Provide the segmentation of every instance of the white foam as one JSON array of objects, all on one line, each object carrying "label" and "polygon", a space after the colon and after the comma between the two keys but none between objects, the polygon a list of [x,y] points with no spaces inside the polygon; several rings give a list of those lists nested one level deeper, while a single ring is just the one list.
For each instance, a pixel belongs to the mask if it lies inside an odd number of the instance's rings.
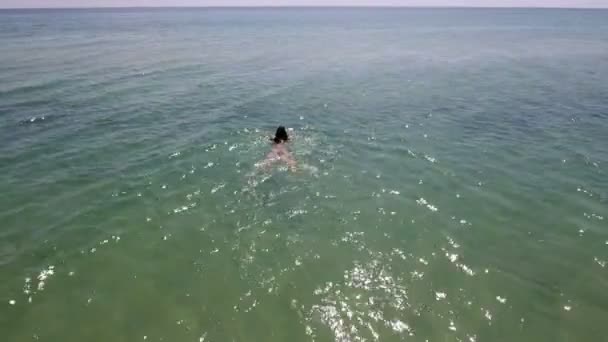
[{"label": "white foam", "polygon": [[565,311],[569,311],[573,308],[570,307],[572,306],[567,305],[563,306],[563,308]]},{"label": "white foam", "polygon": [[10,301],[9,299],[8,303],[11,305],[15,305],[16,303],[16,301],[11,299]]},{"label": "white foam", "polygon": [[453,321],[451,319],[450,322],[449,330],[454,331],[456,331],[457,330],[455,326]]},{"label": "white foam", "polygon": [[506,298],[500,296],[496,296],[497,302],[498,300],[501,304],[505,304],[507,300]]},{"label": "white foam", "polygon": [[288,218],[290,219],[296,216],[305,214],[308,212],[305,210],[299,209],[297,210],[293,210],[289,212]]},{"label": "white foam", "polygon": [[400,333],[405,331],[409,332],[411,330],[410,329],[409,325],[397,319],[394,320],[389,322],[392,329],[396,332]]},{"label": "white foam", "polygon": [[[492,320],[492,316],[489,310],[485,310],[484,315],[485,318],[490,321]],[[483,309],[482,310],[483,312]]]},{"label": "white foam", "polygon": [[420,272],[416,270],[412,272],[411,271],[412,278],[421,279],[424,277],[424,272]]},{"label": "white foam", "polygon": [[190,203],[190,204],[186,206],[182,206],[173,210],[174,213],[178,213],[189,210],[190,209],[196,207],[197,203]]},{"label": "white foam", "polygon": [[392,253],[394,255],[398,255],[402,260],[406,260],[407,258],[404,252],[396,248],[393,248]]},{"label": "white foam", "polygon": [[596,213],[589,214],[585,212],[583,215],[587,218],[590,219],[594,218],[599,220],[603,220],[604,218],[605,217],[595,214]]},{"label": "white foam", "polygon": [[450,261],[450,262],[455,263],[458,259],[458,255],[456,254],[452,254],[446,253],[446,255]]},{"label": "white foam", "polygon": [[373,328],[370,322],[369,323],[368,321],[367,326],[375,341],[378,341],[379,339],[379,335]]},{"label": "white foam", "polygon": [[178,213],[188,210],[188,207],[187,206],[183,206],[178,208],[173,209],[174,214],[175,213]]},{"label": "white foam", "polygon": [[435,295],[435,297],[437,301],[445,299],[447,297],[446,293],[440,292],[436,292]]},{"label": "white foam", "polygon": [[421,198],[415,201],[419,205],[424,205],[430,210],[434,212],[437,212],[438,210],[438,208],[431,204],[423,198]]},{"label": "white foam", "polygon": [[451,237],[447,236],[446,239],[447,239],[449,244],[454,248],[456,248],[456,249],[460,247],[460,245],[454,241]]},{"label": "white foam", "polygon": [[39,282],[37,287],[38,291],[43,291],[45,286],[45,282],[50,276],[54,275],[54,267],[55,266],[51,265],[45,269],[41,270],[37,278]]},{"label": "white foam", "polygon": [[23,290],[24,294],[29,295],[31,292],[31,278],[27,277],[26,276]]},{"label": "white foam", "polygon": [[457,264],[455,265],[468,275],[470,276],[474,276],[476,273],[470,268],[467,265],[463,264]]},{"label": "white foam", "polygon": [[221,184],[220,184],[211,189],[211,194],[214,194],[215,193],[226,186],[226,185],[227,184],[223,183]]}]

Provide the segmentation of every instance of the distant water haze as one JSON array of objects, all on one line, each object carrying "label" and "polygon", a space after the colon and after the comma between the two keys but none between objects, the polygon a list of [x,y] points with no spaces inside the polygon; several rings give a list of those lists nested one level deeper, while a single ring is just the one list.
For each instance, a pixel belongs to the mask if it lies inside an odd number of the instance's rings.
[{"label": "distant water haze", "polygon": [[547,7],[570,8],[608,8],[608,0],[526,0],[457,0],[453,1],[447,0],[383,0],[379,1],[365,0],[332,0],[328,1],[318,0],[279,0],[275,1],[253,0],[233,0],[229,1],[211,0],[118,0],[2,0],[0,4],[0,8],[30,8],[67,7],[71,8],[78,7],[139,7],[144,6],[163,7],[186,6],[279,6],[379,6],[452,7]]}]

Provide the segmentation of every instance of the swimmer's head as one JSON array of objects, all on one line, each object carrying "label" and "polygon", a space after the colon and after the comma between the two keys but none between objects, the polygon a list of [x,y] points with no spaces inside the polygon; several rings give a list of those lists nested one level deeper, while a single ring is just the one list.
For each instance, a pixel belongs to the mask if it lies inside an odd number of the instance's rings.
[{"label": "swimmer's head", "polygon": [[279,126],[276,131],[275,136],[273,139],[274,143],[278,143],[277,144],[284,142],[287,142],[289,139],[287,132],[284,126]]}]

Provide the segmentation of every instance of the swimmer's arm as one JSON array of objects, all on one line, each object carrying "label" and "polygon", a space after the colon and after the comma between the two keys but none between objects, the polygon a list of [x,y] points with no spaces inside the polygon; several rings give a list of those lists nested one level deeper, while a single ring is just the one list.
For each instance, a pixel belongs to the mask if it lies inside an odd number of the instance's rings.
[{"label": "swimmer's arm", "polygon": [[286,163],[291,170],[292,171],[294,172],[297,171],[297,163],[293,157],[294,156],[290,153],[288,154],[287,154],[285,158],[284,157]]},{"label": "swimmer's arm", "polygon": [[267,155],[264,160],[259,162],[255,164],[256,167],[265,169],[267,170],[272,164],[278,160],[278,157],[274,151],[270,151]]}]

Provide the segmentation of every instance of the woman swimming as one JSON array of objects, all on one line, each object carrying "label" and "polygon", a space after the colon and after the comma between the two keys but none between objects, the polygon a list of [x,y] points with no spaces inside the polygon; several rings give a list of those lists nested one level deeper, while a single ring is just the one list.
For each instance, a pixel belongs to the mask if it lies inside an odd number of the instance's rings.
[{"label": "woman swimming", "polygon": [[286,130],[284,126],[279,126],[276,131],[275,136],[272,140],[272,149],[267,155],[264,161],[259,165],[266,168],[276,162],[284,162],[292,171],[296,171],[296,162],[288,148],[287,144],[289,141],[289,137]]}]

